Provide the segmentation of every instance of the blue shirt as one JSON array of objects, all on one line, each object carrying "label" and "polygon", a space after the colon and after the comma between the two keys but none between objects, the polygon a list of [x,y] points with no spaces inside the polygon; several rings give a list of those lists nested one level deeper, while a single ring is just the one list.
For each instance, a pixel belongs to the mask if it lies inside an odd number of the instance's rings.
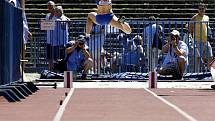
[{"label": "blue shirt", "polygon": [[127,38],[127,40],[123,42],[124,50],[124,52],[122,62],[124,65],[135,65],[139,64],[141,56],[144,54],[143,51],[143,49],[141,45],[137,45],[135,44],[133,38],[132,40],[128,40]]},{"label": "blue shirt", "polygon": [[47,37],[47,43],[51,44],[53,46],[63,46],[61,45],[65,46],[68,41],[69,38],[68,23],[67,21],[69,20],[66,16],[62,15],[61,17],[56,17],[52,18],[55,20],[55,26],[54,30],[51,30],[49,34],[47,33],[48,34]]},{"label": "blue shirt", "polygon": [[[85,59],[82,49],[78,51],[77,49],[74,49],[72,53],[68,55],[70,55],[70,56],[67,62],[67,70],[70,71],[75,71],[79,70],[83,68],[82,66],[85,61]],[[75,44],[75,41],[70,41],[66,44],[66,48],[71,47]],[[87,48],[88,48],[86,45],[84,46]]]},{"label": "blue shirt", "polygon": [[[47,30],[47,36],[46,34],[47,44],[51,44],[52,40],[54,39],[53,35],[53,33],[54,35],[53,30]],[[51,15],[51,13],[48,13],[45,18],[46,21],[54,21],[55,19],[55,17],[54,16],[50,17]]]},{"label": "blue shirt", "polygon": [[143,32],[144,36],[144,41],[145,39],[147,43],[145,44],[153,46],[151,45],[153,45],[153,41],[154,37],[157,27],[159,27],[159,31],[157,29],[157,32],[161,31],[163,31],[163,30],[162,26],[155,24],[150,24],[144,28],[144,34]]}]

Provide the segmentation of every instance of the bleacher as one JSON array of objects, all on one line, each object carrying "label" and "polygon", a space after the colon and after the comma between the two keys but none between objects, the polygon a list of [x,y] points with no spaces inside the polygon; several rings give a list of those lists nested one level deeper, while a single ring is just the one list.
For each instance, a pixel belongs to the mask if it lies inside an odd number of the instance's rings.
[{"label": "bleacher", "polygon": [[[116,16],[120,17],[121,16],[126,16],[126,18],[132,21],[138,21],[147,20],[149,16],[153,15],[160,19],[157,20],[164,20],[185,21],[189,21],[192,16],[197,13],[197,5],[200,0],[112,0],[113,2],[113,10]],[[48,0],[31,0],[26,2],[26,8],[25,10],[27,17],[31,33],[32,31],[34,40],[28,44],[27,49],[27,59],[31,60],[25,68],[33,69],[36,67],[40,67],[44,66],[45,62],[45,58],[40,58],[41,62],[37,62],[38,57],[36,57],[38,49],[32,48],[32,46],[37,46],[45,43],[38,43],[36,38],[39,36],[44,36],[44,32],[40,31],[39,30],[38,22],[43,18],[44,18],[47,13],[47,4]],[[80,21],[79,30],[72,32],[83,33],[84,31],[87,14],[92,11],[93,8],[96,8],[95,0],[54,0],[57,5],[61,5],[64,9],[64,14],[72,20]],[[203,3],[207,4],[207,8],[206,13],[210,18],[211,23],[215,23],[215,15],[214,11],[215,1],[213,0],[201,0]],[[137,29],[142,29],[141,26],[136,25],[135,22],[131,22],[131,26],[133,30],[133,33],[137,32]],[[213,33],[215,29],[215,24],[211,24],[214,26],[211,26]],[[39,48],[40,51],[45,49],[43,48]],[[42,55],[44,54],[39,53]]]}]

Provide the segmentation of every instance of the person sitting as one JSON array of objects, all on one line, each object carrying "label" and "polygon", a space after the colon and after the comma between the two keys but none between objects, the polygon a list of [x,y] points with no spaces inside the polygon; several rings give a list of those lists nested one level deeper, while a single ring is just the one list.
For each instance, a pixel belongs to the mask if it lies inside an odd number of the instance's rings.
[{"label": "person sitting", "polygon": [[112,4],[111,0],[97,0],[96,5],[97,3],[97,10],[95,12],[91,12],[88,14],[86,26],[86,36],[89,37],[92,30],[93,24],[104,25],[108,25],[108,24],[121,30],[127,34],[130,34],[132,30],[127,22],[125,22],[125,18],[123,17],[119,19],[115,16],[112,10]]},{"label": "person sitting", "polygon": [[163,45],[164,45],[165,42],[163,40],[164,36],[163,38],[164,32],[163,34],[164,30],[163,27],[157,22],[155,17],[154,16],[150,16],[148,20],[149,20],[149,24],[148,22],[144,28],[143,34],[143,38],[146,45],[149,45],[145,47],[148,49],[146,49],[147,53],[148,63],[149,70],[153,70],[156,66],[157,65],[159,64],[159,60],[160,56],[159,56]]},{"label": "person sitting", "polygon": [[86,79],[88,71],[93,67],[93,59],[92,59],[88,50],[88,46],[86,44],[86,40],[85,36],[81,35],[80,35],[76,41],[69,41],[66,45],[66,52],[67,56],[69,56],[67,63],[67,71],[74,71],[82,73],[82,79]]},{"label": "person sitting", "polygon": [[174,79],[182,79],[183,75],[184,72],[188,64],[188,48],[186,43],[180,40],[180,35],[179,31],[175,30],[174,30],[170,33],[170,37],[167,43],[162,48],[162,52],[167,54],[162,65],[161,66],[158,70],[158,73],[161,75],[172,75]]},{"label": "person sitting", "polygon": [[123,49],[122,61],[122,65],[124,65],[122,69],[122,70],[127,71],[133,71],[138,72],[140,71],[140,67],[144,66],[143,65],[143,60],[144,54],[142,45],[143,41],[142,43],[142,37],[138,35],[136,35],[133,39],[129,40],[129,39],[126,40],[123,45],[125,45]]}]

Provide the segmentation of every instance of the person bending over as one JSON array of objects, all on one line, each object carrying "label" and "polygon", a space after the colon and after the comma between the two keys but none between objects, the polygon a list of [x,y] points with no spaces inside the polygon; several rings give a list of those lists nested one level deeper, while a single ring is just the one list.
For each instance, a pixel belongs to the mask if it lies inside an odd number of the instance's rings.
[{"label": "person bending over", "polygon": [[93,24],[104,25],[108,25],[108,24],[121,30],[127,34],[130,34],[132,31],[128,23],[126,21],[125,23],[125,18],[124,16],[120,18],[120,19],[115,16],[112,10],[112,4],[111,0],[97,0],[96,5],[97,3],[97,10],[94,12],[90,12],[88,15],[86,26],[86,36],[89,37],[92,29]]}]

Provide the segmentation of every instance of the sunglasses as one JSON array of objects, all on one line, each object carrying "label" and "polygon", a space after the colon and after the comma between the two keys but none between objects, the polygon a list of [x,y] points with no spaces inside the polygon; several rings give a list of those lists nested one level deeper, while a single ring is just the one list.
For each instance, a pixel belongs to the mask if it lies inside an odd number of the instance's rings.
[{"label": "sunglasses", "polygon": [[205,10],[205,8],[197,8],[200,10]]}]

